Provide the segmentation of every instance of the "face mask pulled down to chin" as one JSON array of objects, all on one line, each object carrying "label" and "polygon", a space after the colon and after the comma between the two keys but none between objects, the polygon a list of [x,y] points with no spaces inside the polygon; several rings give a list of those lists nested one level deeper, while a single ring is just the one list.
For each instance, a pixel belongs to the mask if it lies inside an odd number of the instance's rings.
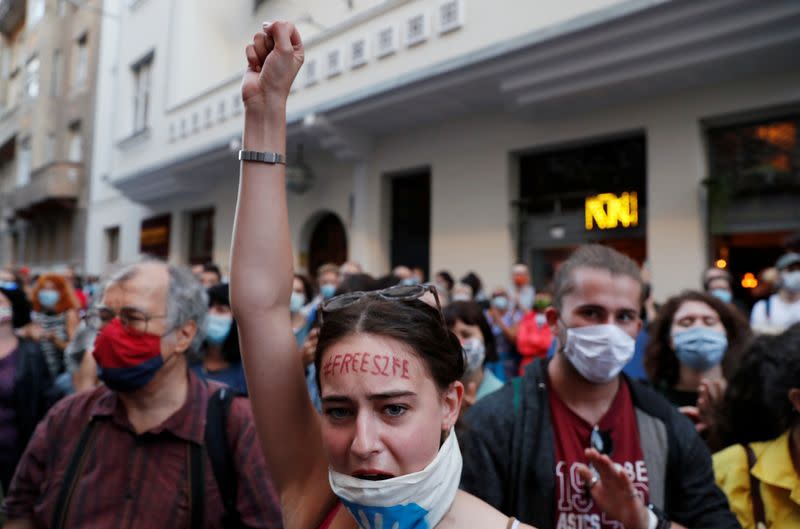
[{"label": "face mask pulled down to chin", "polygon": [[568,328],[566,334],[566,341],[563,350],[565,356],[580,374],[587,380],[596,384],[601,384],[609,382],[617,376],[634,355],[635,340],[617,326],[612,324],[604,324],[582,327]]}]

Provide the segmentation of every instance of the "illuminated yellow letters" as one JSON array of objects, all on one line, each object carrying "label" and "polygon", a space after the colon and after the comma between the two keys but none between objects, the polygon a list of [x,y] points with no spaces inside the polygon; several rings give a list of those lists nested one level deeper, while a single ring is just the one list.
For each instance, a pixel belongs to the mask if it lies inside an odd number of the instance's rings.
[{"label": "illuminated yellow letters", "polygon": [[605,193],[585,198],[585,226],[588,231],[597,228],[603,230],[616,228],[620,226],[626,228],[638,226],[638,198],[635,192],[625,192],[619,197],[611,193]]}]

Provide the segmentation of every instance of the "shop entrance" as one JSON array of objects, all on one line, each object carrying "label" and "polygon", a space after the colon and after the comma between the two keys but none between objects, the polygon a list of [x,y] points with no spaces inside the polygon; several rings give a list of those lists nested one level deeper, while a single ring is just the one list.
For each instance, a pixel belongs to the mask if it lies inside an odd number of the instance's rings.
[{"label": "shop entrance", "polygon": [[537,288],[547,288],[560,264],[581,244],[598,243],[611,246],[642,264],[646,259],[646,141],[643,133],[624,136],[570,146],[518,154],[520,181],[518,207],[519,259],[529,265]]}]

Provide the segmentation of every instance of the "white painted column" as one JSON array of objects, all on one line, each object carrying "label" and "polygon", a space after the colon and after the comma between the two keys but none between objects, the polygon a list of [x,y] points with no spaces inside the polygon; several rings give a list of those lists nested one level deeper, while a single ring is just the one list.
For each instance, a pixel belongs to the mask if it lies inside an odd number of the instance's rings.
[{"label": "white painted column", "polygon": [[370,166],[369,159],[354,162],[353,168],[351,209],[347,221],[348,235],[348,251],[349,259],[360,263],[366,272],[376,276],[384,274],[388,267],[388,260],[384,250],[386,246],[383,240],[381,227],[384,219],[381,218],[381,206],[382,200],[380,175],[370,175]]},{"label": "white painted column", "polygon": [[647,244],[648,260],[652,273],[653,292],[656,299],[663,300],[688,288],[697,288],[700,276],[706,265],[707,231],[704,212],[706,205],[701,182],[706,172],[706,157],[700,125],[696,118],[681,111],[680,105],[671,104],[660,108],[649,123],[647,130],[647,164],[648,206]]}]

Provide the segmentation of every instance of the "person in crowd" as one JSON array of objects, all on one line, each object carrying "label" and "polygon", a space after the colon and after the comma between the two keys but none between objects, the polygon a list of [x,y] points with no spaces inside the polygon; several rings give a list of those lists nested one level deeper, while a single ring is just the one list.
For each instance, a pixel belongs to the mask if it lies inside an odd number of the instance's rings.
[{"label": "person in crowd", "polygon": [[333,297],[341,280],[338,266],[331,263],[320,265],[317,274],[317,288],[319,294],[315,300],[314,307],[323,301]]},{"label": "person in crowd", "polygon": [[744,529],[800,527],[800,387],[800,324],[795,324],[779,336],[759,336],[744,356],[740,366],[731,378],[721,406],[715,428],[719,433],[721,446],[729,446],[712,457],[717,484],[728,496],[732,509]]},{"label": "person in crowd", "polygon": [[238,332],[236,322],[232,315],[229,298],[229,284],[217,284],[207,290],[209,305],[206,321],[205,340],[200,352],[201,360],[192,366],[192,370],[202,379],[215,381],[223,384],[235,390],[241,395],[247,396],[247,387],[241,360]]},{"label": "person in crowd", "polygon": [[51,385],[51,379],[43,353],[37,343],[18,337],[14,331],[30,323],[30,305],[22,289],[13,281],[13,289],[0,285],[0,490],[7,491],[16,466],[38,422],[44,417],[50,401],[49,392]]},{"label": "person in crowd", "polygon": [[513,308],[508,291],[504,288],[498,286],[492,293],[490,308],[485,311],[485,316],[491,327],[495,340],[498,359],[498,368],[494,373],[500,381],[505,382],[516,376],[519,363],[519,357],[516,346],[519,324],[523,316],[521,312]]},{"label": "person in crowd", "polygon": [[538,358],[545,358],[550,350],[554,339],[545,313],[552,303],[552,295],[545,291],[536,292],[532,310],[524,314],[520,322],[517,337],[516,346],[521,358],[518,374],[522,377],[528,365]]},{"label": "person in crowd", "polygon": [[412,269],[413,276],[415,280],[416,284],[422,284],[426,282],[426,274],[424,269],[418,266],[417,266]]},{"label": "person in crowd", "polygon": [[191,265],[190,270],[194,277],[202,284],[202,273],[205,265],[198,263],[195,264]]},{"label": "person in crowd", "polygon": [[392,269],[392,275],[397,278],[401,283],[405,281],[413,281],[415,278],[412,270],[410,267],[403,265],[398,265]]},{"label": "person in crowd", "polygon": [[340,266],[339,271],[340,275],[343,279],[350,275],[362,274],[364,272],[363,268],[359,262],[353,261],[347,261]]},{"label": "person in crowd", "polygon": [[[462,459],[453,429],[459,413],[463,392],[464,356],[457,339],[445,327],[441,312],[419,299],[434,288],[422,285],[398,286],[385,290],[338,296],[322,304],[320,336],[315,356],[324,411],[319,416],[311,405],[296,360],[287,307],[291,291],[292,254],[283,166],[243,162],[231,257],[232,303],[239,324],[257,430],[284,506],[284,521],[286,529],[417,528],[497,529],[520,526],[473,497],[457,490]],[[298,32],[289,22],[268,23],[247,48],[248,65],[241,88],[245,107],[243,149],[285,153],[286,101],[293,80],[303,61],[303,49]],[[262,207],[268,199],[273,207]]]},{"label": "person in crowd", "polygon": [[[306,275],[294,273],[293,286],[290,303],[290,310],[292,318],[292,327],[297,343],[298,347],[302,347],[310,328],[306,306],[313,300],[315,295],[311,281]],[[346,279],[351,274],[343,275]]]},{"label": "person in crowd", "polygon": [[713,394],[721,394],[729,377],[737,366],[743,352],[751,342],[751,332],[747,321],[735,307],[711,295],[695,291],[687,291],[669,299],[662,307],[659,316],[652,325],[650,338],[645,355],[645,366],[649,380],[658,391],[696,423],[698,431],[705,431],[707,424],[697,407],[701,388],[706,385]]},{"label": "person in crowd", "polygon": [[83,279],[76,271],[74,267],[70,266],[62,275],[72,288],[75,296],[79,302],[79,309],[81,314],[87,309],[89,300],[83,289],[84,284]]},{"label": "person in crowd", "polygon": [[459,282],[454,285],[452,291],[451,300],[452,302],[467,301],[474,301],[474,293],[473,288],[469,285],[465,283]]},{"label": "person in crowd", "polygon": [[545,312],[552,331],[558,338],[559,349],[551,360],[537,359],[519,379],[477,403],[464,417],[469,428],[463,435],[465,451],[462,487],[499,509],[541,529],[579,527],[642,529],[675,526],[717,528],[739,528],[723,493],[715,486],[709,451],[689,421],[655,391],[619,373],[633,354],[634,340],[641,326],[642,283],[637,263],[605,245],[580,246],[558,269],[554,282],[553,306]]},{"label": "person in crowd", "polygon": [[220,269],[215,263],[207,263],[204,264],[200,273],[200,281],[203,287],[207,289],[222,283],[222,274]]},{"label": "person in crowd", "polygon": [[502,387],[503,383],[495,374],[497,363],[497,353],[494,335],[481,307],[475,301],[458,301],[448,305],[443,312],[448,329],[457,337],[463,349],[466,362],[465,367],[465,372],[461,380],[464,385],[464,393],[462,407],[465,411],[476,402]]},{"label": "person in crowd", "polygon": [[779,333],[795,323],[800,322],[800,253],[791,252],[784,255],[777,261],[775,266],[779,273],[778,292],[756,303],[751,314],[751,325],[755,331],[774,334]]},{"label": "person in crowd", "polygon": [[[278,502],[256,441],[248,400],[228,397],[227,412],[208,413],[216,399],[225,400],[224,386],[211,381],[203,382],[188,368],[187,355],[202,344],[208,303],[205,291],[189,271],[157,262],[146,262],[124,268],[111,279],[122,295],[121,306],[100,332],[93,351],[103,385],[94,390],[76,394],[57,403],[38,426],[18,466],[5,500],[6,529],[50,527],[54,519],[64,528],[153,527],[223,527],[222,517],[250,527],[272,528],[281,526]],[[222,487],[216,475],[227,476]],[[216,440],[215,445],[206,445],[206,439]]]},{"label": "person in crowd", "polygon": [[39,341],[46,358],[51,377],[63,394],[68,394],[69,376],[56,380],[65,370],[64,352],[68,343],[73,339],[80,320],[79,316],[80,304],[75,295],[72,287],[63,276],[55,274],[42,274],[37,280],[32,290],[33,318],[34,325],[27,327],[24,335],[28,338]]},{"label": "person in crowd", "polygon": [[451,297],[451,292],[455,284],[455,280],[450,272],[446,270],[441,270],[435,274],[434,283],[438,289],[439,293],[443,293],[449,297]]},{"label": "person in crowd", "polygon": [[530,272],[528,266],[522,263],[518,263],[513,266],[511,271],[512,283],[512,296],[517,309],[525,313],[532,309],[535,296],[535,289],[531,283]]},{"label": "person in crowd", "polygon": [[715,267],[711,267],[704,272],[703,277],[703,291],[719,299],[730,306],[735,308],[746,316],[749,312],[749,308],[742,302],[734,297],[734,283],[733,276],[726,270]]},{"label": "person in crowd", "polygon": [[483,283],[479,276],[475,272],[470,272],[461,278],[461,283],[469,285],[472,290],[473,296],[472,300],[479,304],[483,310],[489,309],[489,299],[483,289]]}]

